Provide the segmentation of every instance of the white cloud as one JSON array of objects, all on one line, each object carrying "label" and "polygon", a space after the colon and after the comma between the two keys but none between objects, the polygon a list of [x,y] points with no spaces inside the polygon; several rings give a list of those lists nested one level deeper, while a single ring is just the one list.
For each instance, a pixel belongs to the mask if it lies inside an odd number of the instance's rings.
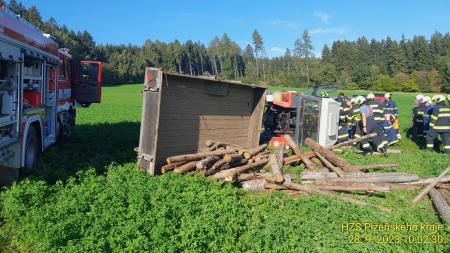
[{"label": "white cloud", "polygon": [[271,47],[271,51],[277,53],[285,53],[286,49],[287,48],[275,47]]},{"label": "white cloud", "polygon": [[335,34],[341,35],[349,33],[348,32],[348,29],[345,27],[333,27],[329,28],[317,28],[310,31],[309,30],[309,34],[314,35],[318,35]]},{"label": "white cloud", "polygon": [[274,20],[270,22],[270,23],[275,26],[282,26],[293,30],[297,30],[299,27],[298,23],[294,22],[295,21],[279,20]]},{"label": "white cloud", "polygon": [[320,19],[323,23],[328,24],[329,21],[331,17],[330,15],[324,12],[320,11],[314,11],[314,13],[313,13],[316,18]]}]

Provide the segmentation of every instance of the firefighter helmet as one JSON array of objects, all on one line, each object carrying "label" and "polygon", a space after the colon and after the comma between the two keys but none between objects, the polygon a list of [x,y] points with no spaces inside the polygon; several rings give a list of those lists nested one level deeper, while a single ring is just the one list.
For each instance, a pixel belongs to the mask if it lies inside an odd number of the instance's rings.
[{"label": "firefighter helmet", "polygon": [[429,96],[425,96],[422,98],[422,102],[424,103],[428,103],[431,102],[431,98]]},{"label": "firefighter helmet", "polygon": [[350,100],[350,101],[352,104],[356,104],[357,102],[357,98],[356,97],[352,97]]},{"label": "firefighter helmet", "polygon": [[362,96],[359,96],[355,99],[357,99],[357,104],[359,105],[363,104],[366,100],[366,98]]},{"label": "firefighter helmet", "polygon": [[329,96],[328,92],[324,91],[323,90],[320,94],[320,97],[323,98],[329,98]]},{"label": "firefighter helmet", "polygon": [[391,98],[391,94],[389,93],[387,93],[383,96],[386,98]]},{"label": "firefighter helmet", "polygon": [[376,96],[372,93],[370,93],[367,95],[367,99],[374,99],[375,97]]},{"label": "firefighter helmet", "polygon": [[445,100],[446,100],[444,95],[436,95],[432,97],[435,99],[433,99],[435,103],[438,103],[445,102]]},{"label": "firefighter helmet", "polygon": [[424,96],[422,94],[418,94],[416,97],[416,100],[419,101],[423,100]]}]

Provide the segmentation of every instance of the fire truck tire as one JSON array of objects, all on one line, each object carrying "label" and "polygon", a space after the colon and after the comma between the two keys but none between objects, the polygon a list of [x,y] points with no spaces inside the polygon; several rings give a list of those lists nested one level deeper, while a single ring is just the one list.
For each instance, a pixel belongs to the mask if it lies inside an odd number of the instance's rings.
[{"label": "fire truck tire", "polygon": [[25,173],[28,174],[32,172],[36,169],[39,155],[38,136],[35,127],[31,127],[28,131],[26,142],[25,151],[24,168],[23,168]]},{"label": "fire truck tire", "polygon": [[64,132],[63,125],[62,125],[60,120],[58,119],[56,122],[56,128],[55,139],[57,143],[61,143],[63,140]]},{"label": "fire truck tire", "polygon": [[68,133],[69,131],[69,135],[70,137],[73,133],[75,126],[75,119],[72,114],[73,113],[68,113],[68,121],[69,129]]}]

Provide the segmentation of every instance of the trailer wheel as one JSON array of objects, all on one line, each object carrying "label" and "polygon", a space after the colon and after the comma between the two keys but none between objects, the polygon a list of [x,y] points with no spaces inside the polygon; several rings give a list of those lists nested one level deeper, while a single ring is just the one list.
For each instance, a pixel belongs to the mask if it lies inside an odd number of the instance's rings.
[{"label": "trailer wheel", "polygon": [[37,133],[35,127],[30,127],[29,131],[28,132],[26,141],[25,152],[24,172],[28,174],[32,172],[36,169],[39,155],[39,149],[38,144]]}]

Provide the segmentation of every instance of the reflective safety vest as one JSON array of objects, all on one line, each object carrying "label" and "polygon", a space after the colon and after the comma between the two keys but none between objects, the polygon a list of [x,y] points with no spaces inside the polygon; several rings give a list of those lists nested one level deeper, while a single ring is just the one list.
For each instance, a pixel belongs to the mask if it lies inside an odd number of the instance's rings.
[{"label": "reflective safety vest", "polygon": [[423,103],[419,103],[418,107],[417,108],[417,112],[414,119],[416,121],[414,122],[423,123],[423,118],[425,111],[426,107]]},{"label": "reflective safety vest", "polygon": [[373,112],[373,116],[374,120],[378,123],[383,123],[384,121],[384,111],[380,105],[375,101],[373,100],[369,100],[368,103],[369,107],[371,108]]},{"label": "reflective safety vest", "polygon": [[358,105],[353,105],[351,109],[350,109],[347,117],[347,121],[349,126],[354,126],[358,125],[361,120],[360,110],[360,106]]},{"label": "reflective safety vest", "polygon": [[342,101],[340,106],[339,117],[339,125],[345,126],[343,125],[345,125],[347,121],[347,117],[350,110],[350,108],[346,106],[346,101]]},{"label": "reflective safety vest", "polygon": [[431,116],[430,127],[434,132],[444,133],[450,131],[450,106],[445,104],[445,102],[442,102],[437,104],[437,105],[433,110],[433,112]]},{"label": "reflective safety vest", "polygon": [[398,110],[397,106],[395,102],[391,100],[385,100],[382,104],[382,108],[384,112],[385,115],[389,115],[387,114],[394,115],[396,117],[398,117]]}]

